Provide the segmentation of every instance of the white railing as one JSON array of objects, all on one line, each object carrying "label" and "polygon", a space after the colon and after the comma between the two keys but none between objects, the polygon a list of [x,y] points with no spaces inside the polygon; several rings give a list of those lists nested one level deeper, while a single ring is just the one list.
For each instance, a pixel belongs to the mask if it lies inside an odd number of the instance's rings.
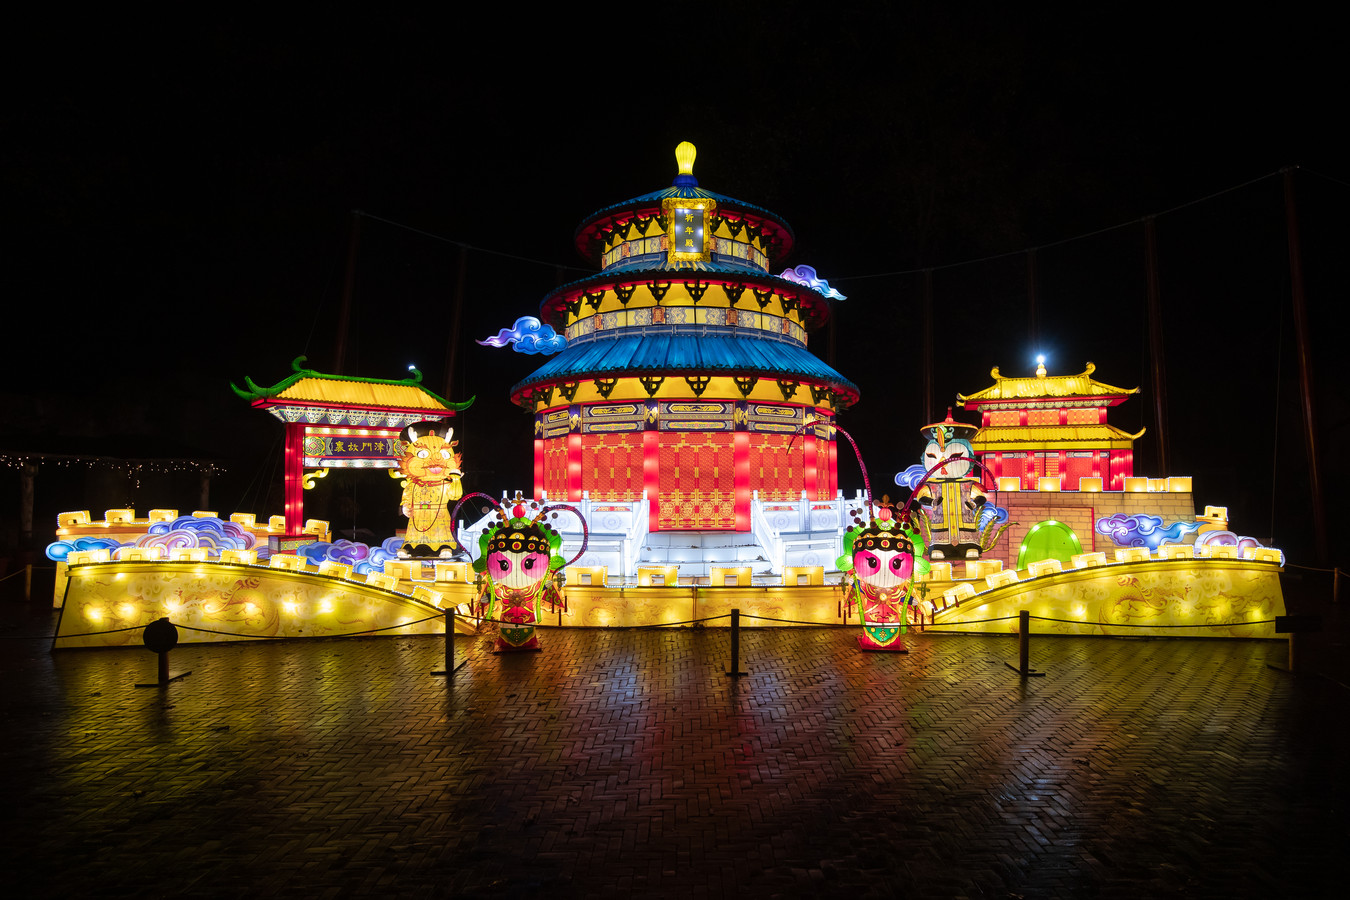
[{"label": "white railing", "polygon": [[649,533],[649,524],[650,502],[644,489],[641,500],[634,502],[632,521],[624,537],[622,545],[622,554],[623,574],[627,577],[636,577],[641,548]]},{"label": "white railing", "polygon": [[751,532],[768,557],[771,570],[774,574],[781,574],[785,563],[785,548],[779,532],[769,524],[756,490],[751,505]]}]

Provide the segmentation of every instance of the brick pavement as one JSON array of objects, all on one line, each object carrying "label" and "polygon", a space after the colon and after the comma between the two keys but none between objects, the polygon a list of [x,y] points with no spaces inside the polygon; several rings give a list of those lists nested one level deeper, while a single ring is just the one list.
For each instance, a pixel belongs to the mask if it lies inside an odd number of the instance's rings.
[{"label": "brick pavement", "polygon": [[1349,692],[1325,679],[1292,677],[1265,665],[1284,660],[1283,644],[1251,641],[1043,639],[1033,644],[1032,663],[1050,674],[1022,683],[1002,662],[1017,655],[1012,638],[934,635],[915,639],[909,656],[859,653],[851,630],[757,630],[742,633],[744,680],[730,680],[725,631],[546,631],[543,653],[494,658],[482,638],[460,638],[470,662],[451,687],[427,673],[443,659],[439,637],[184,647],[173,653],[173,668],[193,673],[163,691],[132,686],[153,676],[153,656],[140,650],[48,652],[45,644],[13,638],[51,628],[50,612],[8,603],[0,613],[2,835],[0,883],[27,896],[706,896],[1151,897],[1342,896],[1338,866],[1350,844],[1346,765]]}]

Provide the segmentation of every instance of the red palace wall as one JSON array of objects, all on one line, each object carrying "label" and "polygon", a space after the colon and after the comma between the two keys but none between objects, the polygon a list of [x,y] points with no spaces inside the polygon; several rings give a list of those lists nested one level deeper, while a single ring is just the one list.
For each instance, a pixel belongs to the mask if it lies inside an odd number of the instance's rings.
[{"label": "red palace wall", "polygon": [[1061,490],[1070,491],[1078,490],[1081,477],[1102,477],[1104,490],[1123,491],[1125,478],[1133,475],[1132,450],[1116,450],[980,453],[979,458],[988,467],[984,480],[987,488],[996,487],[996,477],[1020,477],[1023,490],[1037,490],[1039,477],[1060,477]]}]

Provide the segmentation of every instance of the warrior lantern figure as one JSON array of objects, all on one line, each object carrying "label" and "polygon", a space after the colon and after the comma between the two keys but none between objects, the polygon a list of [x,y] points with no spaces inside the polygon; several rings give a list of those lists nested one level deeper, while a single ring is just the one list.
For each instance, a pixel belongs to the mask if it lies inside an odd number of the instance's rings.
[{"label": "warrior lantern figure", "polygon": [[928,439],[921,465],[912,467],[896,477],[896,483],[915,489],[909,503],[918,505],[925,515],[917,521],[928,544],[931,558],[935,560],[977,559],[992,547],[1007,526],[1007,511],[989,502],[989,495],[974,472],[980,464],[975,457],[970,439],[979,429],[975,425],[954,421],[949,407],[945,421],[925,426],[922,430]]},{"label": "warrior lantern figure", "polygon": [[454,451],[457,441],[452,441],[453,428],[440,423],[421,423],[407,428],[408,444],[400,460],[399,471],[405,479],[401,502],[401,511],[409,520],[403,544],[397,553],[400,558],[425,557],[452,558],[460,548],[455,538],[454,520],[448,508],[449,503],[461,497],[462,456]]}]

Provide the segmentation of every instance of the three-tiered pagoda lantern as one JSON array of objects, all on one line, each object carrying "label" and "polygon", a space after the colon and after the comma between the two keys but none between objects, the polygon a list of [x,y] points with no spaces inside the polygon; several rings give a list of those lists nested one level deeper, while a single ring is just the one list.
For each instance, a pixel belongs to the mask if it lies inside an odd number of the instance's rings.
[{"label": "three-tiered pagoda lantern", "polygon": [[803,265],[774,276],[772,267],[790,252],[795,238],[787,223],[768,210],[700,188],[692,173],[694,148],[686,142],[677,149],[679,172],[672,187],[609,206],[587,217],[575,235],[579,252],[602,267],[600,273],[555,289],[541,301],[541,318],[566,336],[566,349],[512,389],[512,400],[535,415],[535,494],[557,499],[636,500],[647,492],[651,530],[749,530],[752,495],[768,500],[833,500],[838,485],[833,416],[859,399],[858,387],[807,351],[807,334],[828,320],[830,297],[843,299]]}]

